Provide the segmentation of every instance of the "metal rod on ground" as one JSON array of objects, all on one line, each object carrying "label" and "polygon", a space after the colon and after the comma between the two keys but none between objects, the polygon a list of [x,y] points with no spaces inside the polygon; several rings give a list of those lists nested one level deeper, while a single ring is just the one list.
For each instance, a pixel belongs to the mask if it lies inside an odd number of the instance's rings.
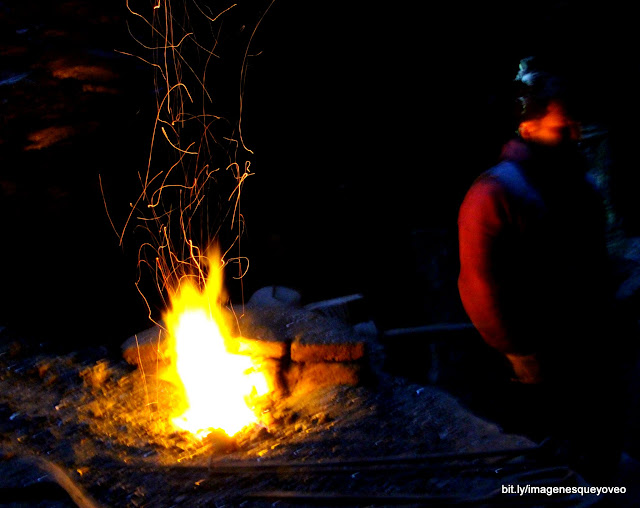
[{"label": "metal rod on ground", "polygon": [[[475,505],[489,503],[499,505],[513,506],[514,496],[504,494],[502,488],[497,488],[481,494],[465,496],[442,496],[430,494],[397,493],[393,494],[325,492],[275,491],[264,491],[247,494],[244,498],[267,500],[271,501],[278,500],[335,506],[339,504],[348,505],[364,503],[371,505],[394,505],[411,504],[440,506],[453,505]],[[564,467],[552,467],[529,471],[523,474],[506,477],[499,480],[507,484],[520,484],[524,483],[548,487],[557,486],[564,483],[574,475],[572,471]],[[518,496],[518,505],[537,505],[566,504],[570,502],[574,506],[591,506],[591,502],[582,498],[577,502],[573,494],[559,494],[551,498],[545,494],[538,495]]]},{"label": "metal rod on ground", "polygon": [[[287,491],[263,491],[249,494],[243,497],[249,499],[275,501],[280,500],[292,503],[317,504],[321,506],[352,505],[365,504],[375,506],[402,505],[436,506],[487,505],[514,506],[514,496],[503,494],[501,489],[495,489],[488,493],[475,496],[441,496],[430,494],[358,494],[334,492],[313,493],[309,492]],[[589,506],[594,503],[585,503],[581,500],[577,502],[574,496],[570,494],[559,494],[552,497],[544,495],[517,496],[517,506],[531,505],[535,506],[566,505],[570,502],[572,507]]]},{"label": "metal rod on ground", "polygon": [[529,471],[537,463],[530,461],[514,464],[487,464],[479,465],[467,463],[447,464],[395,464],[359,466],[352,465],[329,467],[318,467],[311,464],[305,468],[283,466],[266,468],[260,468],[242,467],[244,468],[217,466],[209,471],[209,475],[268,474],[284,475],[289,474],[310,474],[337,475],[350,474],[356,472],[379,474],[399,473],[407,471],[414,472],[422,472],[458,474],[463,472],[467,474],[472,473],[477,475],[488,474],[495,477],[496,471],[507,472]]},{"label": "metal rod on ground", "polygon": [[412,464],[431,462],[440,462],[462,460],[471,460],[494,457],[515,457],[540,451],[544,445],[536,445],[536,446],[495,450],[455,453],[443,453],[409,456],[405,455],[384,457],[358,458],[337,461],[315,462],[316,463],[276,461],[266,463],[244,462],[229,463],[215,462],[210,465],[209,469],[214,472],[217,467],[240,470],[244,469],[263,470],[282,468],[302,469],[311,467],[315,468],[356,467],[368,467],[401,463]]},{"label": "metal rod on ground", "polygon": [[444,323],[442,324],[437,324],[414,327],[392,329],[381,332],[383,337],[392,337],[406,335],[412,335],[423,334],[427,335],[432,334],[459,332],[475,330],[473,324],[469,323]]}]

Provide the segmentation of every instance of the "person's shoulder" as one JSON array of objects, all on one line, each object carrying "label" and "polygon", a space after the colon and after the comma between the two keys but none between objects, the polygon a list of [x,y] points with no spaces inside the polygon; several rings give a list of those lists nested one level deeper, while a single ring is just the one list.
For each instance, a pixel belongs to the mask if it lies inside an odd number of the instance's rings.
[{"label": "person's shoulder", "polygon": [[507,190],[511,187],[515,186],[520,187],[526,185],[526,179],[522,167],[522,163],[530,158],[530,151],[527,145],[522,141],[518,139],[512,139],[503,146],[500,156],[499,162],[492,167],[486,170],[477,177],[472,186],[487,191],[492,191]]},{"label": "person's shoulder", "polygon": [[518,162],[511,160],[503,160],[485,172],[481,175],[482,179],[490,181],[495,185],[499,185],[508,189],[516,192],[521,188],[528,187],[528,182],[521,166]]},{"label": "person's shoulder", "polygon": [[530,185],[520,164],[512,160],[504,160],[479,175],[468,190],[460,208],[459,217],[462,221],[475,220],[479,217],[492,217],[494,222],[501,220],[506,220],[513,215],[513,210],[520,210],[528,204],[538,207],[542,206],[542,200],[538,192]]},{"label": "person's shoulder", "polygon": [[518,164],[512,161],[505,160],[486,170],[477,177],[472,184],[467,194],[476,195],[483,195],[494,196],[509,193],[511,187],[515,185],[524,185],[524,178]]},{"label": "person's shoulder", "polygon": [[467,191],[459,210],[459,221],[462,223],[470,223],[485,220],[486,217],[496,217],[503,215],[498,211],[506,206],[508,190],[499,176],[500,170],[499,165],[485,171],[478,176]]}]

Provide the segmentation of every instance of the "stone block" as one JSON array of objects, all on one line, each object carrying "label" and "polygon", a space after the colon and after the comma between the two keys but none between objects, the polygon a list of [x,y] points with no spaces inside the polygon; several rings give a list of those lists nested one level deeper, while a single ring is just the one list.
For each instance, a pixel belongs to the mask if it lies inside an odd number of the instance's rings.
[{"label": "stone block", "polygon": [[293,289],[281,286],[268,286],[255,291],[247,303],[247,308],[272,307],[295,306],[300,305],[301,297],[300,293]]},{"label": "stone block", "polygon": [[340,362],[300,363],[292,362],[283,374],[290,394],[298,395],[310,392],[323,387],[331,386],[346,385],[354,386],[360,383],[361,366],[357,363],[351,362],[344,363]]},{"label": "stone block", "polygon": [[[224,340],[229,353],[251,356],[258,369],[265,374],[269,388],[275,398],[294,393],[305,393],[321,387],[346,384],[357,385],[366,371],[371,337],[375,337],[375,333],[368,336],[355,331],[353,327],[339,319],[321,314],[315,310],[283,306],[264,306],[246,310],[240,315],[228,314],[228,329],[235,337]],[[145,375],[162,377],[172,368],[168,354],[168,337],[163,328],[157,325],[128,339],[123,345],[123,356],[128,363],[139,366]]]},{"label": "stone block", "polygon": [[231,330],[232,333],[239,336],[255,338],[265,340],[274,340],[291,341],[295,333],[296,324],[309,320],[311,312],[289,307],[260,307],[258,308],[246,308],[243,314],[237,318],[236,325]]},{"label": "stone block", "polygon": [[226,341],[227,348],[230,353],[244,355],[261,358],[279,359],[283,358],[289,354],[289,343],[277,340],[267,340],[260,338],[237,337]]},{"label": "stone block", "polygon": [[345,296],[311,303],[304,306],[304,309],[331,318],[336,318],[347,324],[353,324],[371,319],[370,312],[368,305],[362,294],[353,294]]},{"label": "stone block", "polygon": [[365,338],[347,333],[341,334],[332,333],[328,331],[325,333],[311,333],[299,336],[291,343],[291,361],[304,363],[325,362],[350,362],[362,359],[365,355]]}]

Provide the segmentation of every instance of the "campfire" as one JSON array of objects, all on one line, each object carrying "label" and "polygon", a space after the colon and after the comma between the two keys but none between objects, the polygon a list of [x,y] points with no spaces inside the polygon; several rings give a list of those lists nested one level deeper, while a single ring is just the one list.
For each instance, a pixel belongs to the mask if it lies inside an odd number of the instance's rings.
[{"label": "campfire", "polygon": [[[186,456],[200,452],[197,442],[237,443],[260,431],[272,432],[286,417],[277,407],[323,388],[359,385],[369,374],[370,332],[351,325],[350,318],[358,320],[366,316],[362,295],[352,295],[301,306],[297,291],[278,286],[266,287],[256,291],[244,306],[230,304],[224,287],[223,264],[218,248],[213,248],[193,275],[184,275],[169,293],[170,302],[161,323],[133,336],[123,344],[123,357],[128,363],[137,367],[137,383],[144,388],[146,405],[152,412],[135,419],[139,425],[148,418],[148,429],[159,441],[176,432],[193,442]],[[243,308],[242,314],[233,310]]]},{"label": "campfire", "polygon": [[249,356],[229,352],[232,347],[232,332],[226,323],[229,319],[224,310],[224,294],[222,270],[216,263],[221,258],[217,248],[208,258],[208,275],[204,282],[201,277],[194,279],[203,282],[200,288],[192,278],[182,278],[180,285],[171,297],[171,309],[165,314],[165,322],[168,330],[170,365],[166,378],[179,388],[179,401],[174,409],[181,413],[172,419],[173,424],[202,438],[214,430],[220,430],[231,437],[243,428],[259,421],[259,417],[256,413],[256,399],[269,393],[269,386],[259,364]]}]

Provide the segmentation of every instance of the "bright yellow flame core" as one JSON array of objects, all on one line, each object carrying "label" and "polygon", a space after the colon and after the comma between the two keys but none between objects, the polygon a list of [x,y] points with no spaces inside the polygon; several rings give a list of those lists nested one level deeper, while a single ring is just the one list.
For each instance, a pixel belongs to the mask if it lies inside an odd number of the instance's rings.
[{"label": "bright yellow flame core", "polygon": [[182,396],[187,407],[184,413],[172,419],[173,424],[200,437],[204,437],[214,429],[220,429],[230,436],[258,420],[255,414],[249,406],[251,399],[268,393],[267,382],[263,373],[256,370],[251,357],[229,353],[225,346],[225,337],[229,337],[220,308],[222,281],[220,271],[212,268],[203,293],[188,281],[183,281],[177,293],[172,299],[171,309],[165,317],[171,343],[172,363],[175,367],[179,385],[184,388]]}]

